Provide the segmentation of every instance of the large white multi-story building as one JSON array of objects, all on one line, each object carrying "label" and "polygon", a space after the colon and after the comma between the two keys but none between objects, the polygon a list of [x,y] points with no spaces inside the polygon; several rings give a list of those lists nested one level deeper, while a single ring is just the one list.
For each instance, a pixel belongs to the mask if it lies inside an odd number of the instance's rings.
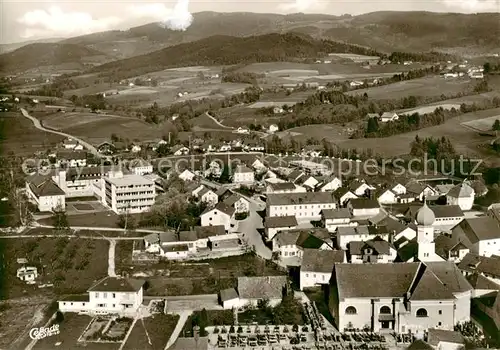
[{"label": "large white multi-story building", "polygon": [[108,177],[104,178],[104,194],[102,198],[103,203],[110,208],[117,214],[126,213],[139,213],[149,210],[154,203],[156,195],[155,186],[154,182],[139,175],[131,174],[133,175],[124,175],[121,177]]},{"label": "large white multi-story building", "polygon": [[65,170],[59,170],[54,174],[52,176],[52,180],[64,191],[66,198],[83,197],[102,196],[103,178],[107,177],[111,178],[116,177],[122,177],[123,173],[119,167],[107,166],[98,166],[96,167],[72,168]]},{"label": "large white multi-story building", "polygon": [[267,197],[266,210],[267,217],[280,216],[295,216],[299,220],[321,220],[321,211],[325,209],[334,209],[337,207],[336,200],[331,192],[307,192],[304,193],[269,194]]},{"label": "large white multi-story building", "polygon": [[367,264],[335,264],[332,277],[330,297],[330,308],[337,324],[338,330],[367,328],[375,332],[383,330],[394,331],[398,333],[412,333],[421,335],[430,328],[453,330],[456,324],[470,320],[471,297],[473,289],[453,262],[429,262],[421,263]]}]

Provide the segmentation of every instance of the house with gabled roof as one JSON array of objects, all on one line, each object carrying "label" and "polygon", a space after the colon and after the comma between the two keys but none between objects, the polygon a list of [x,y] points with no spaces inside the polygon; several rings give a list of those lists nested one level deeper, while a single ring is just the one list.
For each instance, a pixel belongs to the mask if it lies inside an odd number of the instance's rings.
[{"label": "house with gabled roof", "polygon": [[316,190],[323,192],[330,191],[335,191],[340,188],[342,187],[342,181],[340,177],[341,176],[331,175],[321,180],[320,183],[316,186]]},{"label": "house with gabled roof", "polygon": [[223,200],[223,202],[227,205],[232,207],[235,209],[235,213],[248,213],[250,210],[250,202],[246,198],[241,195],[237,193],[232,193],[230,196]]},{"label": "house with gabled roof", "polygon": [[360,226],[348,227],[338,227],[336,233],[336,244],[339,249],[347,250],[349,242],[358,241],[364,241],[368,240],[373,239],[377,236],[387,241],[389,241],[390,234],[385,227],[379,227],[364,225],[358,225]]},{"label": "house with gabled roof", "polygon": [[184,169],[178,176],[180,179],[186,182],[187,181],[192,181],[194,180],[196,176],[195,173],[188,169]]},{"label": "house with gabled roof", "polygon": [[436,190],[429,185],[428,184],[424,184],[413,179],[406,183],[405,186],[408,194],[412,195],[416,200],[423,201],[424,197],[428,197],[435,196],[439,194]]},{"label": "house with gabled roof", "polygon": [[335,264],[330,285],[330,308],[338,330],[367,328],[375,333],[384,330],[400,333],[411,333],[423,336],[428,329],[437,327],[446,330],[453,330],[455,324],[470,321],[471,296],[473,288],[461,273],[453,262],[429,262],[425,263],[351,264]]},{"label": "house with gabled roof", "polygon": [[380,188],[376,190],[375,189],[373,196],[380,204],[392,204],[397,203],[398,196],[395,192],[388,188]]},{"label": "house with gabled roof", "polygon": [[105,277],[87,290],[87,295],[70,296],[58,301],[60,311],[65,312],[74,312],[90,314],[114,314],[128,316],[133,316],[142,304],[143,300],[143,287],[146,281],[137,279],[114,277]]},{"label": "house with gabled roof", "polygon": [[488,216],[483,217],[467,218],[462,221],[452,229],[452,235],[455,240],[460,240],[469,248],[470,252],[482,256],[490,257],[491,255],[500,255],[500,223],[496,220]]},{"label": "house with gabled roof", "polygon": [[294,193],[272,194],[267,194],[266,209],[267,216],[295,216],[299,220],[320,220],[321,218],[320,212],[324,209],[332,209],[336,208],[336,200],[331,192],[308,192],[304,193]]},{"label": "house with gabled roof", "polygon": [[57,208],[65,210],[65,193],[50,177],[37,174],[30,176],[26,178],[26,193],[28,198],[36,204],[40,212],[45,212],[52,211]]},{"label": "house with gabled roof", "polygon": [[215,206],[218,202],[218,197],[216,193],[214,191],[207,187],[202,185],[203,187],[202,189],[196,192],[195,197],[201,202],[205,203],[209,206]]},{"label": "house with gabled roof", "polygon": [[362,196],[366,195],[369,191],[377,189],[373,186],[364,181],[360,180],[354,180],[348,186],[349,190],[357,196]]},{"label": "house with gabled roof", "polygon": [[276,216],[274,217],[266,217],[264,221],[264,226],[266,235],[266,239],[269,241],[272,240],[275,235],[279,232],[295,229],[298,224],[295,216]]},{"label": "house with gabled roof", "polygon": [[292,182],[268,182],[267,186],[266,187],[266,192],[267,194],[272,193],[302,193],[307,192],[306,188],[295,184]]},{"label": "house with gabled roof", "polygon": [[238,165],[234,171],[232,178],[232,182],[234,183],[243,184],[253,184],[255,180],[254,174],[253,170],[244,165]]},{"label": "house with gabled roof", "polygon": [[445,234],[441,234],[434,239],[436,253],[446,261],[452,261],[458,263],[470,252],[469,248],[461,241],[454,238],[450,235]]},{"label": "house with gabled roof", "polygon": [[346,262],[345,251],[341,250],[321,250],[306,248],[303,251],[302,261],[300,267],[300,290],[320,285],[329,285],[333,270],[334,264]]},{"label": "house with gabled roof", "polygon": [[383,123],[395,121],[399,119],[399,117],[397,113],[393,112],[385,112],[379,117],[379,121]]},{"label": "house with gabled roof", "polygon": [[355,217],[371,217],[375,216],[380,213],[381,208],[379,203],[376,199],[360,198],[352,198],[347,203],[347,207],[351,213]]},{"label": "house with gabled roof", "polygon": [[460,332],[449,330],[445,330],[437,328],[432,328],[427,330],[427,341],[434,349],[445,350],[454,350],[465,349],[466,340],[464,336]]},{"label": "house with gabled roof", "polygon": [[314,229],[297,229],[282,231],[278,233],[274,236],[272,241],[273,251],[278,253],[281,259],[289,265],[300,265],[304,249],[330,250],[333,249],[333,243],[329,233],[326,229],[316,228]]},{"label": "house with gabled roof", "polygon": [[476,254],[472,253],[468,253],[457,265],[460,270],[467,276],[474,274],[478,274],[482,276],[495,283],[500,284],[500,257],[490,257],[480,256]]},{"label": "house with gabled roof", "polygon": [[334,191],[334,195],[338,200],[341,207],[345,206],[347,202],[351,199],[356,198],[358,198],[358,196],[348,188],[346,187],[341,187]]},{"label": "house with gabled roof", "polygon": [[397,251],[392,244],[391,244],[378,236],[372,239],[364,241],[352,241],[347,244],[347,256],[348,262],[356,264],[357,263],[390,263],[394,262],[397,256]]},{"label": "house with gabled roof", "polygon": [[465,181],[457,185],[450,190],[446,194],[447,204],[452,205],[457,205],[463,210],[470,210],[473,205],[475,196],[475,192],[473,188],[469,185],[468,181]]},{"label": "house with gabled roof", "polygon": [[287,293],[288,285],[287,276],[261,276],[259,277],[238,277],[238,285],[237,289],[240,300],[239,306],[250,305],[257,306],[260,301],[266,300],[270,306],[275,306],[279,304]]},{"label": "house with gabled roof", "polygon": [[172,147],[171,150],[170,150],[173,155],[178,156],[185,155],[189,154],[189,148],[181,144],[180,144]]},{"label": "house with gabled roof", "polygon": [[222,225],[225,227],[226,231],[230,230],[232,226],[231,222],[234,217],[235,209],[220,201],[215,207],[211,208],[207,208],[201,215],[201,226],[215,226]]},{"label": "house with gabled roof", "polygon": [[335,232],[338,227],[349,226],[356,226],[359,224],[351,220],[352,219],[352,215],[348,208],[338,208],[336,209],[325,209],[321,211],[321,219],[323,226],[330,232]]},{"label": "house with gabled roof", "polygon": [[64,165],[68,167],[85,167],[87,164],[87,159],[88,153],[84,150],[69,150],[65,149],[57,152],[56,155],[56,167],[61,167]]}]

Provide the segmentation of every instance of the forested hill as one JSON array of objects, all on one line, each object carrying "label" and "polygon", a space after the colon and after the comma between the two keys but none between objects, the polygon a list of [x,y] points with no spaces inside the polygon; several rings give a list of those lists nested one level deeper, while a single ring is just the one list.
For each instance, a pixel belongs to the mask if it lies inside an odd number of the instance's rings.
[{"label": "forested hill", "polygon": [[382,55],[374,50],[358,46],[326,40],[318,40],[304,34],[291,33],[281,34],[273,33],[264,35],[245,37],[215,36],[189,43],[177,45],[147,54],[113,62],[96,67],[94,71],[109,75],[114,75],[121,79],[173,67],[204,65],[226,65],[246,63],[278,61],[290,61],[308,59],[312,59],[326,55],[331,52],[342,52],[378,56]]}]

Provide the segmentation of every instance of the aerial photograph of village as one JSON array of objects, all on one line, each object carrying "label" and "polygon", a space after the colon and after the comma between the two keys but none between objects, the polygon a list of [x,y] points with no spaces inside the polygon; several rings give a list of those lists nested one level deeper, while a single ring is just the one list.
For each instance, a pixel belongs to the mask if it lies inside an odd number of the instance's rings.
[{"label": "aerial photograph of village", "polygon": [[0,350],[419,350],[500,349],[500,3],[496,0],[364,0],[259,0],[243,2],[178,0],[170,3],[58,0],[50,2],[5,1],[0,7],[0,329]]}]

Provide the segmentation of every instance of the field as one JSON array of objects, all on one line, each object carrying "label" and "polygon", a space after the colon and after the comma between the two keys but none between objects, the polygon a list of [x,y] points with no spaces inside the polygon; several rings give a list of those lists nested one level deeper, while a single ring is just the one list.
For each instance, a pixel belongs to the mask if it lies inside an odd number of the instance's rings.
[{"label": "field", "polygon": [[387,85],[355,90],[347,93],[350,95],[360,95],[367,93],[369,98],[374,99],[392,99],[406,97],[411,95],[418,96],[435,96],[456,94],[460,92],[469,91],[477,84],[477,80],[472,80],[468,78],[450,79],[445,79],[438,76],[432,76]]},{"label": "field", "polygon": [[499,119],[500,121],[500,114],[487,118],[485,118],[471,121],[462,123],[462,125],[467,126],[465,127],[470,127],[479,131],[485,132],[490,131],[492,131],[492,127],[495,121],[495,120]]},{"label": "field", "polygon": [[[465,127],[461,124],[496,116],[500,114],[500,109],[496,109],[488,110],[464,114],[455,118],[450,119],[443,124],[406,133],[383,138],[350,139],[338,142],[339,146],[345,148],[371,149],[376,153],[382,154],[385,156],[396,156],[409,153],[410,148],[410,144],[414,139],[417,134],[420,138],[430,137],[439,138],[444,136],[450,139],[454,146],[457,153],[467,156],[474,156],[480,153],[479,145],[492,140],[490,136],[481,136],[475,131]],[[336,140],[332,139],[333,143]]]},{"label": "field", "polygon": [[113,133],[124,138],[143,140],[149,140],[157,138],[161,138],[166,130],[156,125],[147,123],[137,118],[90,113],[71,112],[65,113],[57,113],[35,116],[43,121],[44,126],[70,134],[87,140],[92,143],[97,144],[105,140],[109,140]]},{"label": "field", "polygon": [[438,104],[434,105],[424,106],[412,109],[406,110],[398,111],[398,114],[410,114],[417,113],[421,115],[428,114],[434,112],[437,108],[441,108],[447,110],[456,109],[460,109],[461,104]]},{"label": "field", "polygon": [[175,315],[155,314],[149,317],[141,319],[137,321],[123,349],[126,350],[135,350],[139,349],[144,350],[163,350],[178,322],[179,316]]},{"label": "field", "polygon": [[298,142],[304,142],[308,139],[313,138],[317,140],[325,139],[335,140],[338,142],[343,140],[347,140],[349,136],[346,128],[336,124],[312,124],[314,125],[309,125],[298,127],[275,133],[275,134],[281,138],[285,138],[291,136]]},{"label": "field", "polygon": [[27,285],[16,278],[16,271],[19,266],[15,259],[22,257],[27,258],[30,264],[38,268],[39,278],[39,283],[54,283],[53,289],[56,294],[79,293],[85,292],[93,283],[107,275],[107,264],[103,263],[103,257],[107,257],[109,245],[107,241],[100,240],[71,239],[60,237],[62,238],[25,238],[17,240],[11,239],[0,239],[0,248],[5,266],[2,272],[3,278],[2,298],[12,298],[26,293],[35,294],[40,293],[40,289],[35,285]]},{"label": "field", "polygon": [[0,126],[3,130],[0,134],[5,135],[5,139],[1,140],[4,154],[8,154],[10,152],[20,156],[28,156],[38,152],[44,152],[51,149],[56,145],[64,140],[64,137],[36,129],[33,124],[29,119],[25,118],[19,113],[11,112],[0,113]]},{"label": "field", "polygon": [[[69,225],[71,226],[102,227],[113,228],[117,228],[118,215],[111,211],[104,211],[106,212],[87,213],[71,215],[67,215]],[[53,223],[52,218],[45,218],[37,221],[43,225],[52,225]]]}]

